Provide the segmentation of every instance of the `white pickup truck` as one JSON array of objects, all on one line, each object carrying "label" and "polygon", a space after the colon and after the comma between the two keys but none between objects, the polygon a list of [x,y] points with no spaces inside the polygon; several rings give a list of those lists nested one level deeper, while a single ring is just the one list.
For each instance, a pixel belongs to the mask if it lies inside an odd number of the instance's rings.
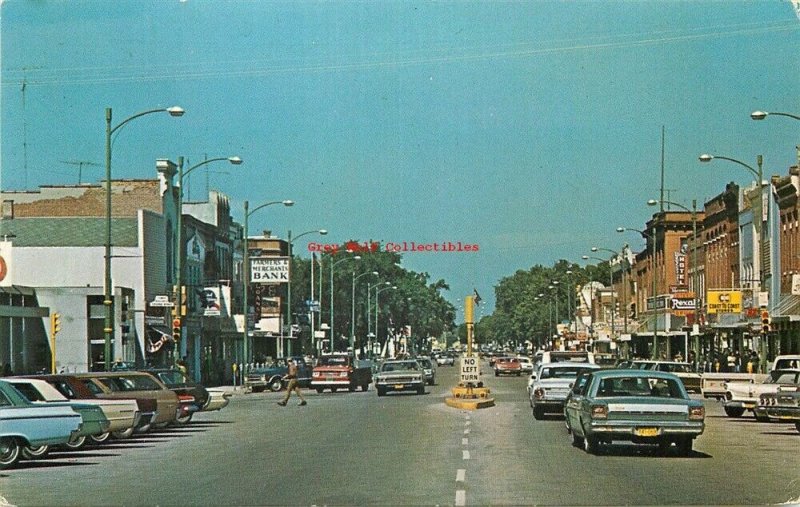
[{"label": "white pickup truck", "polygon": [[[726,383],[735,382],[749,382],[759,384],[764,382],[768,374],[749,373],[719,372],[721,373],[706,372],[702,374],[701,387],[704,398],[708,398],[717,399],[723,401],[726,399]],[[777,356],[770,367],[769,371],[786,369],[800,369],[800,355],[795,354],[791,355],[781,355]]]}]

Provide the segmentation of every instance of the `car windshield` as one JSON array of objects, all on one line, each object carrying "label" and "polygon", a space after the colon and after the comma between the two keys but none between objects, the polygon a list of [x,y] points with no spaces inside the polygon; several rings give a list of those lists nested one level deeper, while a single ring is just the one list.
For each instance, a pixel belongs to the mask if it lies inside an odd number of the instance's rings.
[{"label": "car windshield", "polygon": [[676,398],[683,399],[687,398],[680,386],[680,382],[673,379],[668,379],[657,377],[629,377],[621,376],[619,377],[608,377],[599,379],[599,384],[597,390],[597,397],[628,397],[632,396],[641,397]]},{"label": "car windshield", "polygon": [[419,364],[415,361],[405,361],[401,362],[388,362],[383,364],[381,370],[383,372],[387,372],[409,370],[413,370],[415,371],[419,369]]},{"label": "car windshield", "polygon": [[432,364],[430,360],[426,359],[418,359],[417,362],[424,368],[428,368],[428,369],[432,368]]},{"label": "car windshield", "polygon": [[540,377],[541,379],[556,378],[576,378],[579,373],[589,370],[586,368],[574,367],[562,368],[550,367],[542,368]]},{"label": "car windshield", "polygon": [[158,375],[159,379],[164,383],[168,385],[186,384],[187,380],[181,372],[176,370],[174,371],[159,372]]},{"label": "car windshield", "polygon": [[773,371],[769,379],[764,383],[785,384],[794,384],[798,383],[798,372],[777,372]]},{"label": "car windshield", "polygon": [[349,364],[349,358],[345,356],[322,356],[320,359],[318,364],[322,366],[343,366]]}]

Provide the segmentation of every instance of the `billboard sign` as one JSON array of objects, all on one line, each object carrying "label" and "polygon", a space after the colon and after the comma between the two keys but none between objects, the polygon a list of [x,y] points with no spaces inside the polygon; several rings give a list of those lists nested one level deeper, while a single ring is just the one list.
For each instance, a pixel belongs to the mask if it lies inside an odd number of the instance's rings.
[{"label": "billboard sign", "polygon": [[742,313],[742,292],[734,290],[709,290],[707,293],[707,313],[711,314],[726,313]]},{"label": "billboard sign", "polygon": [[288,257],[256,257],[250,259],[251,268],[250,271],[250,283],[278,284],[289,282],[290,263]]}]

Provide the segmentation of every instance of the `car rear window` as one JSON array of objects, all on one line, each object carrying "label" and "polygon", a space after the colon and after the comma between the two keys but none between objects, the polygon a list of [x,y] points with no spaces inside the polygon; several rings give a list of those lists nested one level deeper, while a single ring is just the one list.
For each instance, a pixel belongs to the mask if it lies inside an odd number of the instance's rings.
[{"label": "car rear window", "polygon": [[685,399],[684,391],[680,388],[679,382],[673,379],[668,379],[656,377],[608,377],[600,380],[597,392],[597,397],[627,397],[631,396],[642,397],[673,398]]}]

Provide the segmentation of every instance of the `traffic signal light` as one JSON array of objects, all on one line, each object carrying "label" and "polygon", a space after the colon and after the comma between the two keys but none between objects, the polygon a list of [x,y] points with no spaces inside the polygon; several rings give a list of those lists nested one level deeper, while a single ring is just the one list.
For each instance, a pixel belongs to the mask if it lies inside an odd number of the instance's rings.
[{"label": "traffic signal light", "polygon": [[60,317],[61,317],[59,313],[54,313],[50,315],[51,331],[51,335],[55,335],[59,332],[61,328],[60,323]]},{"label": "traffic signal light", "polygon": [[769,312],[766,310],[762,310],[761,314],[762,334],[768,334],[771,329],[771,322]]},{"label": "traffic signal light", "polygon": [[172,327],[173,339],[175,343],[179,343],[181,339],[181,319],[175,318],[172,323]]}]

